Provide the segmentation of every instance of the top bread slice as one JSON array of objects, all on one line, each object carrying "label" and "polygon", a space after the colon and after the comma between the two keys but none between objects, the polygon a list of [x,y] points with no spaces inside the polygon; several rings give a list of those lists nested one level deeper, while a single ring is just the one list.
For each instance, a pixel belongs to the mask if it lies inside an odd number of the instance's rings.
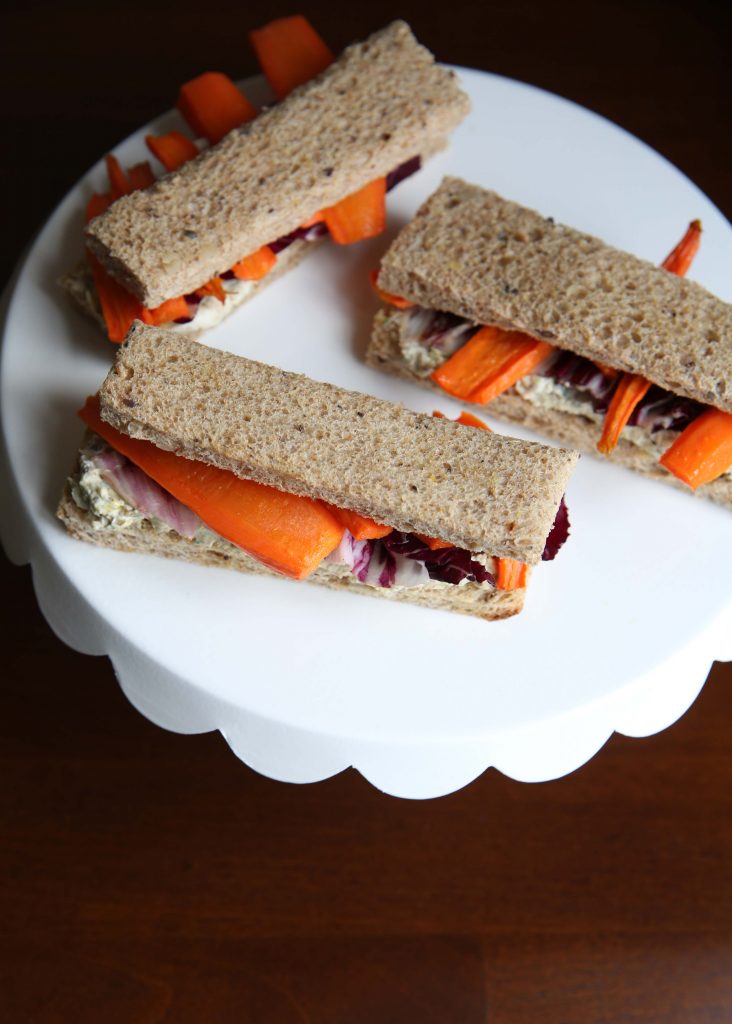
[{"label": "top bread slice", "polygon": [[401,530],[439,537],[463,548],[532,563],[539,562],[577,453],[514,439],[413,412],[383,400],[330,385],[201,345],[193,340],[137,323],[133,327],[100,391],[102,417],[119,430],[186,457],[208,462],[247,478],[344,507]]},{"label": "top bread slice", "polygon": [[418,44],[406,23],[398,20],[363,42],[349,47],[328,69],[280,102],[147,189],[123,197],[87,226],[87,244],[106,269],[149,308],[169,299],[190,292],[251,253],[295,229],[322,208],[328,207],[417,155],[427,155],[444,145],[449,134],[468,112],[469,102],[452,72],[436,65],[430,51]]},{"label": "top bread slice", "polygon": [[637,374],[674,393],[732,412],[732,307],[693,282],[689,281],[484,189],[455,178],[446,178],[395,240],[382,260],[378,286],[427,308],[449,311],[472,321],[520,330],[577,354]]}]

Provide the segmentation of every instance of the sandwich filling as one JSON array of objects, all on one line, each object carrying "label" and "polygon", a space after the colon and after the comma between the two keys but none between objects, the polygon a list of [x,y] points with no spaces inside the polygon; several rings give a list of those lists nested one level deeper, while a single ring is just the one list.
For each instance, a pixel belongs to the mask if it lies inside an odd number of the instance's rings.
[{"label": "sandwich filling", "polygon": [[[122,534],[149,529],[182,540],[202,550],[235,551],[237,546],[212,529],[194,512],[154,480],[142,469],[96,434],[90,433],[80,451],[78,469],[70,481],[70,493],[75,504],[88,515],[93,530]],[[507,577],[500,564],[511,560],[496,558],[485,552],[470,552],[442,542],[428,543],[429,539],[387,528],[386,535],[357,540],[349,529],[344,529],[338,542],[321,564],[353,576],[365,586],[388,588],[443,585],[458,586],[474,583],[486,588],[513,589],[502,584]],[[568,537],[569,521],[563,500],[544,550],[544,560],[551,560]]]},{"label": "sandwich filling", "polygon": [[[581,417],[599,425],[603,424],[621,376],[609,367],[600,366],[589,359],[555,347],[541,363],[506,390],[507,394],[514,393],[536,408]],[[389,322],[397,326],[401,362],[416,377],[427,380],[470,341],[483,326],[450,313],[412,306],[406,309],[389,311]],[[621,437],[657,461],[682,432],[710,407],[652,384],[631,412]],[[732,480],[732,464],[721,475]]]}]

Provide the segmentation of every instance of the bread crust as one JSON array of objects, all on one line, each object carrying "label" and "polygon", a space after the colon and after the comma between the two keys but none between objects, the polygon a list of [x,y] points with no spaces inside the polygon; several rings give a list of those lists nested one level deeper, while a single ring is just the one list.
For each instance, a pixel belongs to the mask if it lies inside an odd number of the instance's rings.
[{"label": "bread crust", "polygon": [[[596,447],[601,435],[601,425],[586,417],[537,407],[520,395],[515,388],[511,388],[485,406],[472,406],[502,420],[522,425],[572,448],[632,469],[647,477],[667,483],[688,494],[709,499],[732,510],[732,479],[721,477],[694,492],[666,470],[651,454],[621,437],[617,446],[609,456],[599,456]],[[382,310],[377,314],[370,342],[365,355],[366,364],[427,388],[441,395],[446,393],[428,377],[419,377],[403,363],[399,341],[399,330],[396,318]]]},{"label": "bread crust", "polygon": [[732,308],[699,285],[497,195],[456,178],[446,178],[397,237],[380,263],[379,286],[429,309],[449,311],[474,322],[516,329],[585,357],[643,377],[673,393],[732,412]]},{"label": "bread crust", "polygon": [[213,464],[247,478],[347,508],[400,530],[439,537],[468,550],[537,563],[577,457],[577,453],[477,431],[470,431],[451,421],[435,419],[365,394],[349,391],[202,345],[189,338],[137,323],[133,326],[100,390],[102,417],[119,430],[190,458]]},{"label": "bread crust", "polygon": [[[103,547],[170,558],[207,566],[223,567],[257,575],[283,577],[225,541],[215,542],[211,548],[204,548],[174,532],[157,532],[148,524],[123,530],[95,529],[93,516],[74,502],[68,481],[56,513],[72,537]],[[323,564],[305,581],[336,589],[475,616],[487,620],[496,620],[513,616],[522,610],[526,588],[511,591],[502,591],[472,583],[457,586],[432,582],[417,588],[379,588],[360,583],[352,573],[343,571],[340,567]]]},{"label": "bread crust", "polygon": [[167,299],[190,292],[259,248],[290,232],[320,210],[330,206],[408,160],[440,147],[469,110],[469,102],[452,72],[436,65],[430,52],[418,44],[406,23],[398,20],[365,41],[350,47],[324,72],[263,113],[146,190],[124,196],[87,226],[87,243],[109,272],[148,307],[155,307]]}]

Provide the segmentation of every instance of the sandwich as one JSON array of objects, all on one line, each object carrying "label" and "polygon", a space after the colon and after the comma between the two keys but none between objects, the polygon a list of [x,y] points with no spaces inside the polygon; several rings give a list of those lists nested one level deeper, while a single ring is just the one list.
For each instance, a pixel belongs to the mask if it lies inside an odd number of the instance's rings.
[{"label": "sandwich", "polygon": [[403,407],[204,346],[188,337],[136,323],[97,395],[89,399],[81,413],[88,430],[56,513],[73,536],[98,545],[291,578],[491,619],[513,616],[523,606],[529,567],[553,557],[567,537],[569,523],[563,495],[578,454],[494,434],[469,417],[471,425],[409,411]]},{"label": "sandwich", "polygon": [[660,268],[479,187],[448,177],[397,237],[383,258],[375,283],[385,305],[376,316],[366,361],[371,365],[484,408],[498,418],[526,426],[574,448],[603,456],[652,477],[683,487],[732,508],[732,307],[684,276],[698,247],[701,227],[696,221]]},{"label": "sandwich", "polygon": [[296,263],[323,237],[348,245],[384,231],[386,192],[420,167],[423,160],[446,146],[450,133],[465,116],[470,105],[453,72],[437,65],[431,53],[417,42],[406,23],[397,21],[344,51],[337,60],[303,17],[280,19],[252,33],[254,45],[278,102],[259,113],[227,76],[209,72],[183,85],[177,104],[198,142],[178,131],[147,137],[147,144],[168,173],[157,180],[148,162],[124,170],[114,156],[107,156],[110,191],[92,196],[87,209],[86,244],[89,258],[60,281],[75,303],[105,325],[110,341],[121,342],[134,319],[182,332],[198,332],[215,324]]}]

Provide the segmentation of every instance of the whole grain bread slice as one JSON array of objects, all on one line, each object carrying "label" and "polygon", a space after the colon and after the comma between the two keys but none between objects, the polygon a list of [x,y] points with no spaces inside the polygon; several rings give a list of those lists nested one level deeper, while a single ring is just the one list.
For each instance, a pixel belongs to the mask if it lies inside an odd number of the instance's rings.
[{"label": "whole grain bread slice", "polygon": [[[584,416],[536,406],[524,397],[513,387],[490,402],[488,406],[476,406],[490,415],[507,422],[524,426],[572,448],[597,456],[597,444],[602,432],[602,423]],[[732,510],[732,478],[727,474],[693,492],[658,462],[659,455],[678,435],[670,431],[663,431],[653,437],[657,440],[658,452],[654,454],[621,437],[615,449],[602,458],[634,470],[646,476],[672,485],[688,494],[709,499]],[[444,395],[442,389],[427,376],[415,374],[404,361],[400,341],[400,313],[382,311],[376,315],[372,334],[365,356],[366,364]]]},{"label": "whole grain bread slice", "polygon": [[[71,485],[67,483],[56,514],[73,537],[101,546],[122,551],[156,555],[208,566],[224,567],[258,575],[282,577],[223,539],[215,539],[209,547],[204,547],[172,531],[160,532],[147,521],[121,529],[111,529],[87,510],[80,508],[73,499]],[[348,570],[341,566],[323,564],[306,580],[330,588],[476,616],[485,620],[498,620],[517,614],[524,606],[525,588],[506,591],[475,583],[464,583],[459,586],[435,581],[415,587],[393,588],[375,587],[362,583]]]},{"label": "whole grain bread slice", "polygon": [[586,357],[644,377],[671,392],[732,412],[732,307],[693,281],[689,281],[484,189],[455,178],[446,178],[394,241],[382,261],[378,285],[425,307],[452,312],[473,321],[516,329]]},{"label": "whole grain bread slice", "polygon": [[282,101],[146,190],[123,197],[87,226],[87,244],[110,272],[148,307],[193,290],[257,249],[290,232],[320,210],[331,205],[412,158],[439,149],[470,107],[452,72],[436,65],[430,52],[417,42],[405,22],[397,21],[363,41],[348,48],[329,68]]},{"label": "whole grain bread slice", "polygon": [[286,491],[326,500],[402,530],[442,538],[462,548],[537,563],[578,455],[572,452],[499,436],[413,412],[397,405],[200,345],[191,339],[135,323],[101,389],[102,417],[124,433]]}]

